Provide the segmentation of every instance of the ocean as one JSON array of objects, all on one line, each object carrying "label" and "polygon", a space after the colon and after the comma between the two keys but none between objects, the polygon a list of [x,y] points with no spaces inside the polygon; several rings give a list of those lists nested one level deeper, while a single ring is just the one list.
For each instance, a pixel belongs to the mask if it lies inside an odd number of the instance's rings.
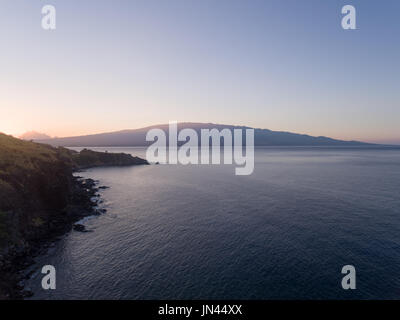
[{"label": "ocean", "polygon": [[[233,165],[157,165],[90,169],[78,175],[98,180],[100,185],[111,187],[100,191],[107,213],[87,218],[82,221],[91,232],[83,233],[72,231],[53,244],[47,253],[36,258],[36,263],[28,269],[34,271],[26,286],[34,292],[32,299],[400,299],[400,149],[366,147],[352,148],[292,147],[256,148],[254,173],[249,176],[235,176]],[[41,286],[42,275],[40,271],[43,265],[55,265],[58,284],[56,290],[43,290]],[[356,270],[356,290],[344,290],[340,284],[344,275],[340,272],[345,265],[353,265]],[[145,148],[90,148],[98,151],[123,152],[145,157]]]}]

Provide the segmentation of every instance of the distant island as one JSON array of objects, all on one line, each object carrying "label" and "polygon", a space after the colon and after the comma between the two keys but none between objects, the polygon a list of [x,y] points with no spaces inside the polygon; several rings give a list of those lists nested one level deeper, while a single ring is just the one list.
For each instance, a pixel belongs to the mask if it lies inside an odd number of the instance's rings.
[{"label": "distant island", "polygon": [[48,145],[25,141],[0,133],[0,299],[15,299],[31,295],[19,285],[18,271],[32,262],[32,257],[39,253],[43,246],[55,237],[63,234],[72,228],[73,224],[82,217],[99,213],[95,208],[96,202],[93,198],[97,191],[96,184],[92,179],[84,179],[74,176],[73,172],[91,167],[106,166],[121,166],[142,165],[149,164],[146,160],[123,153],[108,153],[96,152],[85,149],[80,152],[73,151],[62,147],[56,148]]},{"label": "distant island", "polygon": [[[137,129],[119,131],[107,133],[70,137],[34,140],[55,146],[74,147],[95,147],[126,146],[148,146],[152,142],[147,142],[145,138],[148,131],[153,128],[158,128],[168,132],[168,124],[164,124]],[[355,141],[348,141],[338,140],[322,136],[316,137],[308,135],[277,131],[273,131],[266,129],[255,128],[255,146],[367,146],[372,144]],[[178,130],[185,128],[190,128],[198,132],[202,129],[211,129],[215,128],[219,130],[226,129],[232,130],[235,129],[245,129],[251,127],[204,123],[199,123],[185,122],[183,123],[178,123]]]},{"label": "distant island", "polygon": [[34,131],[31,131],[27,132],[18,137],[19,138],[25,140],[44,140],[51,139],[52,137],[46,134]]}]

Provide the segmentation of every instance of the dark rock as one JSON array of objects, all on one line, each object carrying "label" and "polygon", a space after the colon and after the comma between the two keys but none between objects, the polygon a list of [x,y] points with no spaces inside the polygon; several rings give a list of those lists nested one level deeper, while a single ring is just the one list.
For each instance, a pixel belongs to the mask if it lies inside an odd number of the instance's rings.
[{"label": "dark rock", "polygon": [[96,209],[93,214],[94,215],[98,215],[96,216],[103,214],[107,212],[107,210],[103,208],[99,209]]},{"label": "dark rock", "polygon": [[85,232],[87,231],[85,226],[81,224],[74,224],[73,227],[74,230],[80,232]]},{"label": "dark rock", "polygon": [[22,298],[28,298],[33,296],[34,295],[32,291],[30,289],[26,289],[22,291],[21,294]]}]

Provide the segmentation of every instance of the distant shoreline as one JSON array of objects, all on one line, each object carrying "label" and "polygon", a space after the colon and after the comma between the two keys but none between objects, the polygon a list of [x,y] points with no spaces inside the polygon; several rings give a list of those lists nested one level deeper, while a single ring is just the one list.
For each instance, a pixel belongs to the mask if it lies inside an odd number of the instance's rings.
[{"label": "distant shoreline", "polygon": [[[238,129],[254,129],[254,144],[256,147],[261,146],[343,146],[378,145],[373,143],[368,143],[357,141],[348,141],[335,139],[323,136],[314,136],[282,131],[274,131],[267,129],[253,128],[245,126],[228,125],[209,123],[181,122],[183,123],[177,123],[177,130],[190,129],[195,131],[201,137],[201,130],[211,130],[215,129],[220,131],[226,129],[232,131]],[[158,125],[129,130],[124,130],[87,135],[68,137],[37,140],[37,142],[49,144],[54,146],[75,147],[93,147],[108,146],[123,147],[132,146],[145,147],[152,144],[146,140],[146,136],[149,131],[153,129],[159,129],[169,133],[169,124]]]},{"label": "distant shoreline", "polygon": [[[321,146],[315,145],[317,146],[305,145],[296,145],[290,146],[292,145],[262,146],[254,146],[255,149],[282,148],[313,148],[318,149],[316,148],[327,149],[400,149],[400,145],[393,145],[373,144],[368,145],[342,146],[339,145],[335,146]],[[117,145],[113,145],[109,146],[105,145],[101,145],[97,146],[68,146],[64,147],[72,150],[76,149],[109,148],[115,148],[113,149],[122,148],[130,148],[143,149],[148,147],[146,146],[140,146],[120,145],[122,146]],[[222,144],[221,149],[225,147]]]}]

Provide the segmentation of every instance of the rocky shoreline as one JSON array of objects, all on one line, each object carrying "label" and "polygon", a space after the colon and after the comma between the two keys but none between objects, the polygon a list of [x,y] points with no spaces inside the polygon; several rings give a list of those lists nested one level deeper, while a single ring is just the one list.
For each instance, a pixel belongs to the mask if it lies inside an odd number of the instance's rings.
[{"label": "rocky shoreline", "polygon": [[97,152],[86,149],[79,152],[63,148],[55,148],[48,145],[25,141],[9,136],[0,133],[0,299],[21,299],[33,294],[24,288],[22,271],[34,262],[33,258],[43,252],[49,244],[72,229],[79,231],[86,231],[83,225],[73,227],[75,223],[84,217],[102,213],[97,207],[99,200],[97,196],[98,189],[94,180],[77,177],[73,174],[83,169],[107,166],[132,166],[149,164],[146,160],[128,154],[120,153]]},{"label": "rocky shoreline", "polygon": [[31,274],[24,274],[24,270],[35,262],[34,258],[46,252],[50,245],[72,230],[84,232],[86,230],[79,225],[76,222],[85,217],[105,213],[105,209],[98,209],[101,200],[98,195],[98,191],[107,187],[97,187],[97,182],[92,179],[84,179],[81,177],[73,177],[73,188],[71,201],[66,212],[61,213],[57,218],[52,220],[51,226],[45,236],[35,240],[29,241],[22,247],[11,247],[6,254],[0,256],[0,286],[1,292],[0,299],[23,299],[34,295],[31,291],[25,287],[24,282],[30,278]]}]

